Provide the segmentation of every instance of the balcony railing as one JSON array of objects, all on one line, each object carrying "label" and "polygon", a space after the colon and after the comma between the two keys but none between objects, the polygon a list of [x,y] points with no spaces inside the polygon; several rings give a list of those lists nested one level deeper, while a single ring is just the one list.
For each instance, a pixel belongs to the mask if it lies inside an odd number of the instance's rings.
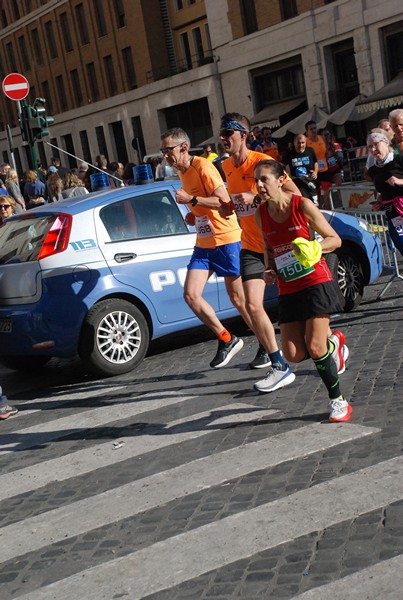
[{"label": "balcony railing", "polygon": [[154,69],[146,72],[147,83],[149,83],[175,75],[184,72],[188,71],[206,64],[212,63],[215,61],[215,57],[211,51],[207,51],[201,55],[193,55],[181,60],[177,60],[175,67],[166,69],[167,68]]}]

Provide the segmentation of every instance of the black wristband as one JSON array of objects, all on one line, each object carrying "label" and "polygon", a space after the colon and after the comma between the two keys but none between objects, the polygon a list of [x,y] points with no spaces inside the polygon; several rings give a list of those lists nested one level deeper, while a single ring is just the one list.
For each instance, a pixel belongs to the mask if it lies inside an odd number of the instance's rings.
[{"label": "black wristband", "polygon": [[193,196],[190,201],[190,205],[194,207],[195,206],[198,204],[198,200],[196,196]]}]

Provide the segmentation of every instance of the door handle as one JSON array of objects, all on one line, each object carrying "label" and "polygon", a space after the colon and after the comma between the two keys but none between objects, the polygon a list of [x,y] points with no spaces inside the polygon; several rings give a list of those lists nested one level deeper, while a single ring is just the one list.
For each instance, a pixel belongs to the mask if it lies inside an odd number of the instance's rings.
[{"label": "door handle", "polygon": [[116,262],[121,263],[137,258],[137,254],[133,253],[119,253],[115,254],[114,258]]}]

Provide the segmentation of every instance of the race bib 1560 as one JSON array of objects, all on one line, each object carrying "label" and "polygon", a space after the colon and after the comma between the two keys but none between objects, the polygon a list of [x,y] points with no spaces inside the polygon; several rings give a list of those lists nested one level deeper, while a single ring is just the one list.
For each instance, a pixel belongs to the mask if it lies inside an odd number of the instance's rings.
[{"label": "race bib 1560", "polygon": [[275,261],[278,273],[283,280],[283,281],[287,282],[295,280],[305,276],[314,271],[314,267],[305,267],[300,264],[294,255],[292,250],[279,256],[275,257]]}]

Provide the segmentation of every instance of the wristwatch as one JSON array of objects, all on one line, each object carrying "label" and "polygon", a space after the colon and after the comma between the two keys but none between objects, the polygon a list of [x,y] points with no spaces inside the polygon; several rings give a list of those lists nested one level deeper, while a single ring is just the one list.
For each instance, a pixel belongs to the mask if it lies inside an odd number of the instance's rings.
[{"label": "wristwatch", "polygon": [[196,196],[193,196],[190,201],[190,205],[194,207],[195,206],[198,204],[198,200]]}]

